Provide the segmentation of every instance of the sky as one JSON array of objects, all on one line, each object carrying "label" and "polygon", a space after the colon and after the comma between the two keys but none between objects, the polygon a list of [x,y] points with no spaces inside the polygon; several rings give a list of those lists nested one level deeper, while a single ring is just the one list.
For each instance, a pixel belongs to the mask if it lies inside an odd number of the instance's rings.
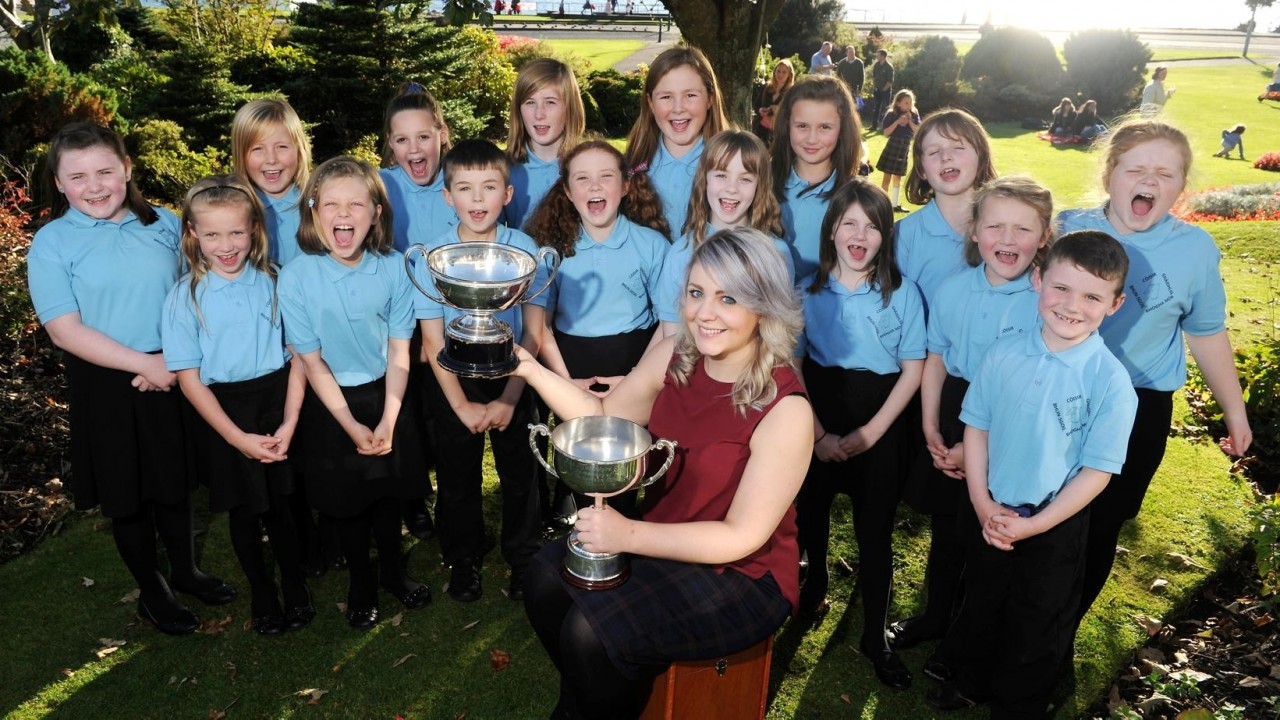
[{"label": "sky", "polygon": [[[1199,0],[1071,0],[1063,3],[1050,0],[851,0],[844,0],[847,19],[854,22],[920,22],[981,24],[989,12],[995,25],[1016,25],[1044,30],[1068,30],[1095,27],[1118,28],[1180,28],[1229,29],[1249,20],[1249,10],[1243,0],[1224,0],[1218,3]],[[1257,16],[1258,30],[1270,30],[1280,24],[1280,3],[1260,10]],[[1072,8],[1071,12],[1063,12],[1066,7]]]}]

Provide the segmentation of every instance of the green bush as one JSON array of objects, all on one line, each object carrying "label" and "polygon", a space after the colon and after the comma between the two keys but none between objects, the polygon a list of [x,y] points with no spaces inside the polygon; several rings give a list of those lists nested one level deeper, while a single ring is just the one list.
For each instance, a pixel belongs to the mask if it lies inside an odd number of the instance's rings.
[{"label": "green bush", "polygon": [[639,115],[640,105],[643,100],[643,91],[645,76],[639,72],[621,73],[612,69],[593,71],[588,75],[583,90],[593,98],[598,107],[598,125],[593,125],[588,117],[588,128],[610,137],[622,136],[627,133]]},{"label": "green bush", "polygon": [[[449,43],[455,52],[468,59],[455,74],[438,77],[431,84],[432,92],[447,105],[458,103],[452,112],[446,106],[446,116],[455,139],[481,136],[493,139],[505,138],[510,101],[514,88],[516,73],[500,52],[497,36],[490,30],[467,25],[451,37]],[[463,124],[469,127],[464,133]]]},{"label": "green bush", "polygon": [[1098,103],[1100,117],[1116,117],[1137,106],[1141,95],[1144,70],[1153,55],[1150,49],[1133,31],[1092,29],[1074,33],[1064,42],[1063,53],[1067,66],[1067,94],[1079,105],[1084,100],[1093,99]]},{"label": "green bush", "polygon": [[0,155],[17,163],[35,143],[47,140],[59,127],[74,121],[88,121],[110,126],[116,118],[118,104],[114,91],[81,74],[73,74],[64,65],[52,63],[40,52],[23,52],[11,46],[0,50]]},{"label": "green bush", "polygon": [[1280,595],[1280,494],[1278,492],[1249,510],[1251,518],[1254,524],[1250,534],[1253,541],[1262,594],[1266,597],[1274,597]]},{"label": "green bush", "polygon": [[780,57],[799,56],[804,59],[804,69],[808,70],[809,58],[819,50],[823,41],[839,42],[843,6],[839,0],[786,0],[768,32],[768,41],[772,50]]},{"label": "green bush", "polygon": [[[1235,364],[1240,378],[1247,414],[1253,434],[1253,441],[1249,452],[1256,458],[1248,467],[1256,475],[1263,475],[1273,478],[1280,476],[1280,339],[1273,339],[1249,351],[1236,351]],[[1226,431],[1222,418],[1222,411],[1197,368],[1192,365],[1184,391],[1194,417],[1199,425],[1206,426],[1215,437],[1225,435]]]},{"label": "green bush", "polygon": [[245,85],[255,92],[275,92],[289,84],[305,76],[313,70],[315,62],[303,49],[292,46],[274,46],[267,49],[248,55],[233,62],[231,66],[231,78],[233,82]]},{"label": "green bush", "polygon": [[896,81],[900,87],[911,89],[915,93],[919,109],[923,114],[942,107],[966,105],[972,96],[972,92],[959,78],[961,63],[958,51],[950,38],[933,35],[912,40],[908,44],[912,51],[905,60],[897,64]]},{"label": "green bush", "polygon": [[135,175],[143,192],[176,204],[181,201],[189,187],[202,177],[224,171],[226,154],[214,147],[206,147],[202,153],[191,150],[185,142],[183,129],[174,121],[150,119],[135,125],[126,139],[135,162]]},{"label": "green bush", "polygon": [[975,93],[972,109],[983,119],[998,120],[1040,118],[1059,100],[1064,73],[1052,43],[1042,34],[1019,28],[1009,27],[989,30],[976,42],[964,59],[960,76],[974,87]]}]

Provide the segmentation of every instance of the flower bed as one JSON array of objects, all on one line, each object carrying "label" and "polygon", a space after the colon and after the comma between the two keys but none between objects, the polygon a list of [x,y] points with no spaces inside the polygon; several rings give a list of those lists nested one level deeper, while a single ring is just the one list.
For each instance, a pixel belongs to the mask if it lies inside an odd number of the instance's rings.
[{"label": "flower bed", "polygon": [[1174,209],[1176,215],[1188,222],[1198,222],[1260,220],[1265,221],[1280,220],[1280,183],[1267,183],[1216,188],[1185,195]]}]

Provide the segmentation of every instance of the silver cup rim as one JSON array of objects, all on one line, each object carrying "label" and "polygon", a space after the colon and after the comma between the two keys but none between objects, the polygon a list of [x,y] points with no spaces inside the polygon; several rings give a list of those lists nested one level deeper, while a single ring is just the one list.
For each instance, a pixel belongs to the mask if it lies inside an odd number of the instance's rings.
[{"label": "silver cup rim", "polygon": [[[458,242],[441,246],[428,252],[425,259],[427,271],[437,280],[456,285],[471,287],[481,287],[504,288],[531,280],[537,274],[538,264],[536,258],[522,248],[495,242]],[[531,269],[525,274],[510,279],[478,280],[466,280],[447,275],[438,269],[432,259],[448,252],[456,252],[460,249],[478,251],[489,249],[521,256],[528,258]]]},{"label": "silver cup rim", "polygon": [[[653,447],[653,436],[646,428],[628,419],[614,416],[596,415],[586,415],[557,423],[556,427],[550,431],[551,442],[557,453],[578,463],[592,465],[619,465],[635,461],[646,456]],[[565,435],[572,424],[580,422],[585,423],[594,421],[605,421],[609,423],[623,424],[624,427],[632,427],[639,431],[642,439],[647,438],[643,448],[636,453],[626,457],[608,460],[597,460],[578,456],[566,451],[557,441],[557,433],[562,428],[566,428]]]}]

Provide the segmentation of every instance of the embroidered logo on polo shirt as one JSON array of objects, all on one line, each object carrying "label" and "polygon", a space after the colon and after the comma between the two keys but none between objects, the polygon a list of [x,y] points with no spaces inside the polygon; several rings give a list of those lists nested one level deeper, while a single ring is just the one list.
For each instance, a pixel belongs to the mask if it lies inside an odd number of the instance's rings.
[{"label": "embroidered logo on polo shirt", "polygon": [[1150,312],[1163,306],[1173,299],[1173,293],[1170,281],[1166,273],[1158,272],[1153,272],[1146,275],[1128,287],[1129,294],[1145,312]]},{"label": "embroidered logo on polo shirt", "polygon": [[890,306],[891,307],[881,309],[873,316],[868,316],[867,320],[876,328],[877,336],[882,339],[900,331],[904,325],[903,320],[896,307]]},{"label": "embroidered logo on polo shirt", "polygon": [[1077,394],[1067,398],[1064,402],[1053,402],[1052,407],[1060,428],[1067,437],[1083,430],[1091,413],[1090,401],[1082,394]]}]

